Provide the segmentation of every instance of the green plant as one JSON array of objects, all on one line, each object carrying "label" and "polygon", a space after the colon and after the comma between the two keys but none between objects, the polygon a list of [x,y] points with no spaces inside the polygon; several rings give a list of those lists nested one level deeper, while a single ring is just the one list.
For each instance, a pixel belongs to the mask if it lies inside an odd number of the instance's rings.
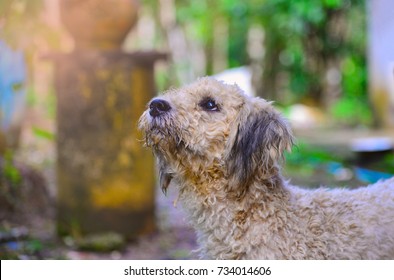
[{"label": "green plant", "polygon": [[285,72],[288,80],[284,87],[296,96],[287,97],[289,101],[305,98],[311,98],[319,104],[324,106],[327,72],[331,68],[339,71],[343,95],[353,94],[355,90],[363,100],[366,101],[366,74],[355,73],[350,77],[346,67],[340,67],[351,58],[353,65],[353,69],[364,71],[366,63],[365,56],[366,34],[365,5],[363,0],[356,1],[334,0],[316,1],[302,0],[296,1],[274,0],[265,1],[252,1],[256,6],[260,2],[260,7],[253,12],[256,21],[260,22],[266,31],[266,58],[263,63],[264,69],[270,69],[264,73],[264,83],[268,84],[264,89],[274,91],[273,95],[284,88],[278,86],[278,82],[283,84],[283,79],[278,81],[278,74],[283,77]]},{"label": "green plant", "polygon": [[383,158],[381,161],[374,163],[369,167],[374,170],[375,170],[392,174],[394,174],[394,153],[390,153],[383,157]]},{"label": "green plant", "polygon": [[8,149],[5,153],[3,160],[2,168],[1,172],[3,175],[5,180],[11,184],[13,186],[17,186],[21,181],[21,175],[18,169],[15,167],[13,159],[13,153],[9,150]]},{"label": "green plant", "polygon": [[32,127],[33,133],[35,136],[39,138],[53,141],[55,139],[55,135],[51,132],[44,129],[42,129],[38,127]]},{"label": "green plant", "polygon": [[31,255],[37,254],[44,249],[44,245],[41,240],[35,239],[30,239],[32,240],[28,240],[25,245],[25,249],[28,254],[33,254]]},{"label": "green plant", "polygon": [[296,147],[294,147],[292,153],[286,153],[286,164],[290,166],[299,166],[302,161],[302,165],[308,165],[314,167],[320,164],[335,161],[342,161],[338,157],[329,151],[325,149],[314,146],[312,146],[302,142],[299,142]]},{"label": "green plant", "polygon": [[20,172],[18,168],[14,164],[13,157],[13,153],[9,150],[7,150],[2,158],[0,156],[0,200],[6,202],[6,205],[15,206],[20,189],[19,188],[22,181],[22,177]]},{"label": "green plant", "polygon": [[[257,26],[264,31],[264,56],[260,63],[263,70],[257,94],[285,105],[297,102],[312,103],[334,114],[334,118],[347,125],[353,125],[360,122],[367,125],[371,123],[372,116],[369,112],[369,105],[367,93],[366,48],[366,21],[365,0],[323,0],[319,1],[301,0],[294,1],[282,0],[258,0],[236,1],[227,0],[209,1],[175,0],[176,25],[184,31],[187,41],[196,48],[201,47],[206,59],[205,74],[212,74],[218,46],[227,54],[226,66],[234,67],[249,64],[248,49],[248,33],[252,26]],[[226,40],[216,37],[218,25],[225,25]],[[144,3],[157,11],[157,1],[145,0]],[[355,102],[358,110],[346,110],[351,102]]]},{"label": "green plant", "polygon": [[370,109],[367,104],[362,97],[344,96],[334,104],[330,110],[331,115],[333,116],[335,120],[345,125],[350,126],[354,126],[365,125],[367,126],[372,124],[372,113]]}]

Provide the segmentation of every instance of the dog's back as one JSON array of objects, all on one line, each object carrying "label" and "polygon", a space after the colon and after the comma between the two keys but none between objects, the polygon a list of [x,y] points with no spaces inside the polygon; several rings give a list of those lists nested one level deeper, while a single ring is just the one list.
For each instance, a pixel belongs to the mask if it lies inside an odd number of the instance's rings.
[{"label": "dog's back", "polygon": [[324,258],[333,259],[394,259],[394,178],[388,180],[379,182],[373,185],[352,190],[340,189],[319,189],[311,191],[292,187],[289,188],[293,196],[294,210],[297,214],[305,223],[306,238],[311,237],[312,246],[315,239],[318,244],[320,240],[325,240],[325,254]]}]

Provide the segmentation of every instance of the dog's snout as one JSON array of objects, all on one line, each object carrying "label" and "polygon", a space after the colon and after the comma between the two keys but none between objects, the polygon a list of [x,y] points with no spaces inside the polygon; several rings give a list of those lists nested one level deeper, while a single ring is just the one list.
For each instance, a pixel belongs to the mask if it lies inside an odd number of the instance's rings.
[{"label": "dog's snout", "polygon": [[171,110],[171,108],[170,104],[166,101],[162,99],[155,99],[150,103],[149,108],[149,114],[153,117],[157,117]]}]

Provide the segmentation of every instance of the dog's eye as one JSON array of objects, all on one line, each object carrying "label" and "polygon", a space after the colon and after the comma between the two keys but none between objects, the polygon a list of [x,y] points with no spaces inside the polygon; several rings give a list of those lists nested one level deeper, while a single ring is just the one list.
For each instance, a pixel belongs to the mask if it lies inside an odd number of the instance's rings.
[{"label": "dog's eye", "polygon": [[219,111],[219,108],[214,99],[210,98],[204,98],[199,104],[200,107],[207,111]]}]

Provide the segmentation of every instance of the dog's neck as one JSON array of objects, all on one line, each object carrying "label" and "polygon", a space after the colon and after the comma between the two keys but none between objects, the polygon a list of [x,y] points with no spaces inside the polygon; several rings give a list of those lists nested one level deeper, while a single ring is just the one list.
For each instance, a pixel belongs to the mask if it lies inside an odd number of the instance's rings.
[{"label": "dog's neck", "polygon": [[[182,183],[182,188],[189,189],[196,193],[194,194],[206,197],[213,195],[220,195],[221,197],[225,197],[229,200],[234,200],[241,201],[250,193],[271,193],[283,190],[284,182],[283,178],[281,174],[281,169],[279,165],[272,165],[269,170],[257,170],[251,180],[244,184],[234,177],[234,174],[229,174],[223,162],[213,159],[208,166],[206,161],[199,162],[198,158],[191,160],[184,157],[178,159],[179,164],[174,168],[175,170],[174,174],[178,175],[177,181]],[[193,161],[193,165],[189,164]]]},{"label": "dog's neck", "polygon": [[[228,174],[225,163],[218,159],[213,158],[209,162],[198,157],[192,158],[178,154],[173,162],[179,163],[171,167],[176,180],[180,188],[180,198],[185,197],[185,200],[192,200],[188,204],[195,212],[206,211],[210,211],[208,206],[217,207],[212,204],[221,204],[239,209],[250,207],[246,204],[252,204],[256,202],[261,203],[265,201],[272,201],[272,196],[278,195],[282,196],[286,191],[284,187],[285,183],[281,173],[281,168],[277,164],[270,166],[269,170],[260,169],[256,171],[252,179],[245,185],[240,183],[232,174]],[[192,202],[197,202],[192,206]],[[194,209],[199,207],[202,209]]]},{"label": "dog's neck", "polygon": [[[257,219],[257,215],[262,215],[260,212],[264,210],[267,224],[279,209],[283,210],[286,206],[283,205],[288,195],[284,186],[284,181],[279,172],[276,175],[269,178],[253,181],[244,192],[229,192],[226,180],[211,177],[211,181],[205,185],[217,187],[208,189],[202,185],[185,180],[180,180],[181,188],[180,201],[187,212],[191,224],[196,229],[199,243],[203,246],[200,253],[203,256],[212,258],[238,259],[243,257],[241,253],[234,251],[229,252],[226,256],[220,256],[216,255],[216,250],[226,242],[232,242],[238,238],[245,230],[245,226],[250,223],[253,219]],[[212,235],[216,236],[216,240],[211,240]]]}]

